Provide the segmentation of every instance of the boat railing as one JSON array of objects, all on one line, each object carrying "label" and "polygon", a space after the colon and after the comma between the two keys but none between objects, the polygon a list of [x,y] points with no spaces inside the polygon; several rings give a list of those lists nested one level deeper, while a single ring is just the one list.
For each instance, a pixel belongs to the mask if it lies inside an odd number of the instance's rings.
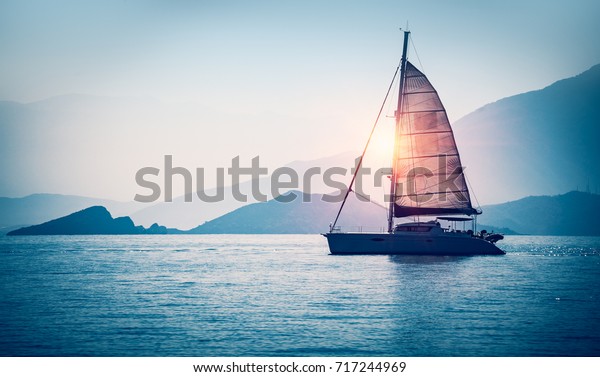
[{"label": "boat railing", "polygon": [[384,227],[379,227],[359,226],[336,226],[330,229],[331,233],[386,233],[387,229]]}]

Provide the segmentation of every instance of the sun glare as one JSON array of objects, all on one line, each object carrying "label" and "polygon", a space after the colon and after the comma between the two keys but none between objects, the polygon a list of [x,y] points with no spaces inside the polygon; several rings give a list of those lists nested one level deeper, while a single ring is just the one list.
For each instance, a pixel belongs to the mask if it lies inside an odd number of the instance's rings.
[{"label": "sun glare", "polygon": [[371,140],[368,152],[368,156],[379,162],[387,165],[391,164],[391,160],[394,146],[393,129],[386,129],[385,124],[382,124],[380,129],[375,132]]}]

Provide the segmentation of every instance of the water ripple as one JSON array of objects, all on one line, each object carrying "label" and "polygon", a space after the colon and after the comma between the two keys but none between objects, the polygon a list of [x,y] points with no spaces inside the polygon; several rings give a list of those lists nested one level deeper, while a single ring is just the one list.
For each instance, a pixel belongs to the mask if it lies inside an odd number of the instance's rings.
[{"label": "water ripple", "polygon": [[600,237],[543,237],[509,236],[499,244],[508,255],[491,257],[329,256],[324,238],[316,235],[179,235],[175,236],[98,236],[0,237],[0,356],[425,356],[600,356]]}]

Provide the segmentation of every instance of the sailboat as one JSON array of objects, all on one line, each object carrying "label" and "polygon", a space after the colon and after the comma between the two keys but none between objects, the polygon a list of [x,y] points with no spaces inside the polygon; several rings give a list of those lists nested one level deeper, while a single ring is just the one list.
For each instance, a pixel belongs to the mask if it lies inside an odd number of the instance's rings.
[{"label": "sailboat", "polygon": [[[504,236],[476,230],[476,217],[482,211],[473,207],[456,143],[447,115],[437,92],[426,76],[407,60],[407,50],[410,32],[405,30],[402,57],[363,153],[357,164],[354,175],[335,219],[327,233],[323,234],[327,239],[331,254],[395,254],[418,255],[495,255],[506,254],[495,244]],[[340,215],[361,165],[372,135],[396,78],[400,71],[398,103],[395,114],[395,135],[388,211],[387,232],[344,232],[337,224]],[[472,222],[472,230],[456,230],[456,223]],[[412,221],[396,223],[396,219],[412,217]],[[449,227],[442,227],[440,221],[451,223]]]}]

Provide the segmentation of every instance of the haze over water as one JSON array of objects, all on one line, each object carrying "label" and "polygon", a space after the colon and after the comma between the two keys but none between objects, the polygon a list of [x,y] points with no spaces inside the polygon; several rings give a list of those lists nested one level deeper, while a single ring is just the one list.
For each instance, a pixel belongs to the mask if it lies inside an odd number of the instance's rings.
[{"label": "haze over water", "polygon": [[0,355],[5,356],[562,356],[600,356],[600,237],[542,237],[508,236],[500,245],[508,254],[494,257],[330,256],[324,238],[318,235],[207,235],[199,236],[72,236],[0,237]]}]

